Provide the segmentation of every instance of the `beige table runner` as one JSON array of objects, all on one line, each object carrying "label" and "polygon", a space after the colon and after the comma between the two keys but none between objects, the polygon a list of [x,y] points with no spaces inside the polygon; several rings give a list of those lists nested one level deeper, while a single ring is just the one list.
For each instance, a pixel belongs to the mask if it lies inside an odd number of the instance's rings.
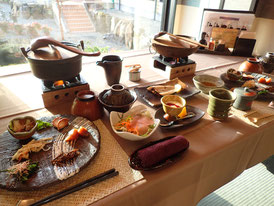
[{"label": "beige table runner", "polygon": [[76,184],[112,168],[114,168],[119,171],[119,175],[115,177],[71,194],[48,204],[48,205],[61,206],[76,206],[88,205],[123,188],[143,178],[142,174],[139,172],[130,168],[128,164],[128,157],[100,119],[94,122],[100,131],[101,137],[101,147],[98,154],[92,162],[84,169],[74,176],[58,184],[34,191],[20,192],[13,192],[0,189],[0,205],[10,206],[8,205],[14,206],[19,199],[28,199],[32,198],[36,200],[39,200],[47,196],[60,191]]}]

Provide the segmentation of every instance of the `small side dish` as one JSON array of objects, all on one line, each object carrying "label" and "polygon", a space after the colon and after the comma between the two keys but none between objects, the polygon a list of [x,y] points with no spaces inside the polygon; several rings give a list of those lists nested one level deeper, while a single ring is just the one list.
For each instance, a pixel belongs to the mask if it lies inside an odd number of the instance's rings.
[{"label": "small side dish", "polygon": [[183,98],[177,95],[167,95],[163,97],[162,96],[161,101],[164,112],[170,116],[171,117],[176,117],[180,114],[181,114],[186,105],[186,100]]},{"label": "small side dish", "polygon": [[220,88],[224,86],[224,81],[217,77],[209,75],[204,74],[202,75],[197,75],[193,77],[193,81],[196,88],[203,92],[203,93],[208,94],[208,93],[211,89]]},{"label": "small side dish", "polygon": [[147,138],[155,131],[159,124],[159,120],[154,118],[144,105],[139,105],[135,107],[134,107],[129,111],[126,113],[111,112],[110,116],[110,120],[112,128],[116,134],[125,139],[131,140],[133,141],[142,140]]},{"label": "small side dish", "polygon": [[37,124],[36,119],[30,116],[24,116],[26,117],[21,117],[15,118],[10,121],[8,125],[8,130],[11,135],[16,138],[20,140],[24,140],[29,138],[35,133],[37,126]]}]

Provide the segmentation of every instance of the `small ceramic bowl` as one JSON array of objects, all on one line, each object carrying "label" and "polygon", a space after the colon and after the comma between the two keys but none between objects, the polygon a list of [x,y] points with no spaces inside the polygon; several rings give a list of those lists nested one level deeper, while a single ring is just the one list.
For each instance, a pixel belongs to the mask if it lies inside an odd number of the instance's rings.
[{"label": "small ceramic bowl", "polygon": [[[37,127],[37,123],[35,118],[30,116],[26,116],[24,117],[20,117],[12,119],[9,123],[7,127],[10,134],[15,138],[20,140],[24,140],[30,138],[35,132]],[[30,121],[33,122],[33,126],[32,124],[28,130],[27,128],[27,131],[18,132],[14,131],[14,127],[21,127],[20,125],[28,124],[26,122],[26,121]],[[21,122],[22,124],[18,123]],[[16,126],[17,125],[19,126]]]},{"label": "small ceramic bowl", "polygon": [[224,81],[217,77],[209,75],[203,74],[205,75],[197,75],[193,77],[193,81],[196,88],[203,92],[203,93],[208,94],[210,90],[223,87],[224,85]]},{"label": "small ceramic bowl", "polygon": [[186,105],[186,100],[183,98],[177,95],[166,95],[161,98],[161,100],[162,106],[165,113],[172,117],[176,117],[177,116],[181,113],[183,109]]},{"label": "small ceramic bowl", "polygon": [[[126,100],[127,98],[123,98],[124,95],[122,93],[118,94],[114,93],[112,96],[105,95],[109,93],[110,89],[106,89],[108,90],[105,90],[99,94],[98,99],[99,101],[108,112],[114,111],[121,112],[123,113],[128,111],[133,105],[137,99],[137,96],[135,92],[131,90],[127,93],[131,96],[130,101],[126,101],[126,102],[124,105],[123,102],[120,102],[124,99]],[[109,99],[112,101],[107,101],[107,99]]]},{"label": "small ceramic bowl", "polygon": [[113,110],[110,114],[110,120],[111,126],[114,132],[119,136],[125,139],[133,141],[138,141],[143,140],[148,138],[155,132],[159,125],[160,121],[159,119],[154,119],[154,117],[152,114],[151,116],[154,120],[154,127],[150,133],[146,136],[141,136],[128,132],[123,132],[115,130],[114,125],[116,125],[121,119],[121,117],[126,117],[135,113],[138,111],[146,110],[146,107],[143,105],[138,105],[129,110],[129,111],[125,113],[121,113],[114,111]]}]

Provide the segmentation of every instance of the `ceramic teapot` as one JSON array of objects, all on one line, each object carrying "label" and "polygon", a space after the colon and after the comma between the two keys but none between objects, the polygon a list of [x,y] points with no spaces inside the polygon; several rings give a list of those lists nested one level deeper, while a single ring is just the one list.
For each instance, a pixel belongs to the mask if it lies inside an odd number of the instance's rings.
[{"label": "ceramic teapot", "polygon": [[274,69],[274,52],[267,52],[265,56],[259,58],[260,61],[264,68],[264,72],[267,73],[271,73]]},{"label": "ceramic teapot", "polygon": [[104,69],[107,82],[108,85],[111,86],[114,84],[119,84],[122,70],[122,63],[123,59],[120,57],[116,55],[107,55],[102,58],[102,61],[98,61],[95,63],[99,66],[103,67]]}]

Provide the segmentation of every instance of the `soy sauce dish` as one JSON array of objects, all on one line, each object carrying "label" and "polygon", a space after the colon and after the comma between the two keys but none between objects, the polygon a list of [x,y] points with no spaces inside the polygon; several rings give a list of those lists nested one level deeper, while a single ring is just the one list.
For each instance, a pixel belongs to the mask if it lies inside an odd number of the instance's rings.
[{"label": "soy sauce dish", "polygon": [[159,119],[155,119],[153,115],[150,113],[144,105],[138,105],[129,110],[128,112],[124,113],[113,111],[110,114],[110,120],[111,126],[114,132],[119,136],[125,139],[133,141],[138,141],[146,139],[150,137],[155,131],[158,128],[160,121]]}]

